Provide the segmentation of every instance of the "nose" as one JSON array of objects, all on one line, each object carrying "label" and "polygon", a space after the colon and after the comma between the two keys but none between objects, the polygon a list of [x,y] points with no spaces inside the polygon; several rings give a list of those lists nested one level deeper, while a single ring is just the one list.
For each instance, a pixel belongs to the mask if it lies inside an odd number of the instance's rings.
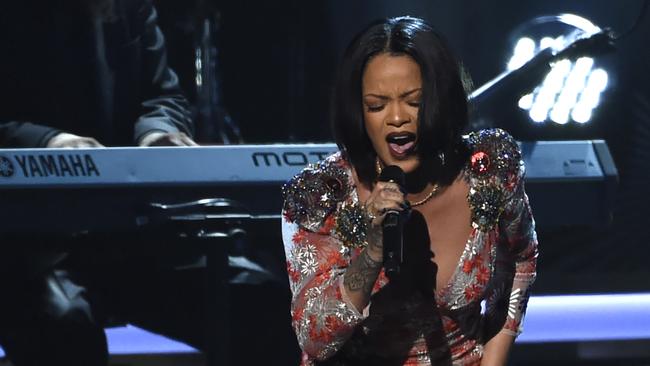
[{"label": "nose", "polygon": [[394,101],[389,104],[389,110],[387,115],[387,119],[386,121],[388,125],[396,127],[400,127],[404,124],[411,122],[411,116],[407,111],[405,107],[402,103],[398,101]]}]

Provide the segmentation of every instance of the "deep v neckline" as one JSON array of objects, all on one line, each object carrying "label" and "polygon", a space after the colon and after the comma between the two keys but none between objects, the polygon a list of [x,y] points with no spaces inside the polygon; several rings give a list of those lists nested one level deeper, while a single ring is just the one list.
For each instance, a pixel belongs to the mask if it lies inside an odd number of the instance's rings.
[{"label": "deep v neckline", "polygon": [[[465,241],[463,250],[457,260],[454,269],[444,285],[439,288],[436,288],[434,292],[436,296],[437,301],[441,301],[445,297],[456,282],[465,260],[474,248],[474,244],[476,237],[476,230],[472,227],[469,234]],[[466,182],[468,187],[468,192],[472,189],[472,185],[470,177],[465,167],[459,172],[459,178]],[[464,202],[467,203],[471,210],[471,206],[469,202],[469,195],[467,195]],[[471,217],[471,211],[470,213],[470,220],[469,225],[472,226]]]},{"label": "deep v neckline", "polygon": [[[454,269],[451,275],[445,284],[440,288],[436,288],[434,291],[437,301],[445,303],[450,290],[456,282],[464,262],[469,254],[474,250],[477,231],[476,229],[472,228],[466,241],[463,251],[457,261]],[[351,198],[353,203],[360,204],[360,200],[357,185],[354,178],[355,176],[351,166],[348,162],[346,169],[349,176],[349,181],[351,186]],[[459,179],[463,179],[468,184],[468,191],[472,189],[472,181],[466,167],[462,168],[459,174]],[[469,194],[465,200],[469,206]],[[470,225],[472,225],[471,218],[470,219]]]},{"label": "deep v neckline", "polygon": [[465,243],[465,246],[461,254],[451,275],[444,286],[435,290],[436,298],[439,301],[446,297],[450,290],[457,281],[457,278],[469,253],[471,253],[474,246],[473,244],[475,241],[476,234],[476,230],[472,229],[470,233],[468,238]]}]

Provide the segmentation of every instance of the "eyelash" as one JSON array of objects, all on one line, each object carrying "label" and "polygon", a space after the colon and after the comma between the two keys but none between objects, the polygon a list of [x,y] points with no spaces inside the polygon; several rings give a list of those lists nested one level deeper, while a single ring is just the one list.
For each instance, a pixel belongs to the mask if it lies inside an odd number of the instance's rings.
[{"label": "eyelash", "polygon": [[[381,111],[384,107],[384,105],[379,105],[381,106],[367,106],[368,113],[369,112],[377,112]],[[420,102],[409,102],[408,104],[413,107],[415,107],[419,108],[420,106]]]}]

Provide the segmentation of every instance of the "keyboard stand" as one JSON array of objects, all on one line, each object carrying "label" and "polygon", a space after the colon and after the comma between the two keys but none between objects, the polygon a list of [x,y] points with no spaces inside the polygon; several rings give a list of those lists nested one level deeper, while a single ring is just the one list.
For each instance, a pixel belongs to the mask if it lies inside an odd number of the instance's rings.
[{"label": "keyboard stand", "polygon": [[196,244],[206,255],[206,265],[204,286],[206,326],[205,331],[205,342],[206,366],[226,366],[231,364],[230,354],[230,294],[228,272],[228,256],[234,241],[240,239],[246,235],[245,228],[255,221],[269,218],[257,218],[249,214],[245,208],[235,201],[219,198],[213,198],[184,203],[168,205],[156,203],[150,205],[156,211],[152,221],[159,223],[166,221],[167,231],[170,225],[180,238],[187,239]]}]

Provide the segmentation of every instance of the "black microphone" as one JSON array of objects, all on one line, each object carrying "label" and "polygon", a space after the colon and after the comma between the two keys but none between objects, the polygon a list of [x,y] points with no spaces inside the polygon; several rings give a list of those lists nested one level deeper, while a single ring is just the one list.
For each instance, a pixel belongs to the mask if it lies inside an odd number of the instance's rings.
[{"label": "black microphone", "polygon": [[[403,259],[403,232],[404,216],[399,210],[388,210],[382,223],[383,235],[383,263],[385,273],[390,280],[400,273],[400,269]],[[401,188],[405,186],[405,175],[400,167],[392,165],[384,168],[379,177],[379,181],[396,183]]]}]

